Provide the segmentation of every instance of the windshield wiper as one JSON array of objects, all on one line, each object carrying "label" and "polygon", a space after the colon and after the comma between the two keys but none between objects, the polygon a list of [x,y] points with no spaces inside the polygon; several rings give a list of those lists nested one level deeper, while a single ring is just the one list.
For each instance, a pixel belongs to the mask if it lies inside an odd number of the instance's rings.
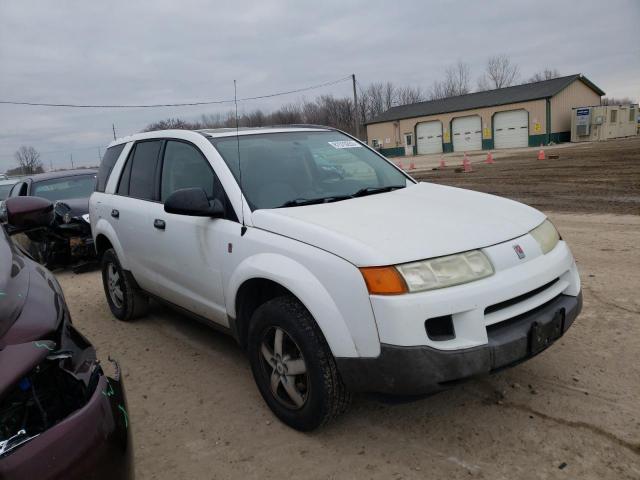
[{"label": "windshield wiper", "polygon": [[288,207],[309,205],[326,203],[338,201],[348,199],[353,197],[350,195],[344,195],[340,196],[334,196],[314,198],[314,199],[299,198],[288,201],[276,208],[284,208]]},{"label": "windshield wiper", "polygon": [[352,198],[360,197],[380,193],[389,192],[398,189],[405,188],[405,185],[391,185],[393,186],[377,187],[366,187],[359,190],[350,196]]},{"label": "windshield wiper", "polygon": [[405,185],[391,185],[393,186],[377,187],[366,187],[359,190],[352,194],[313,198],[314,199],[299,198],[288,201],[276,208],[282,208],[318,204],[329,203],[374,194],[387,192],[398,189],[405,188]]}]

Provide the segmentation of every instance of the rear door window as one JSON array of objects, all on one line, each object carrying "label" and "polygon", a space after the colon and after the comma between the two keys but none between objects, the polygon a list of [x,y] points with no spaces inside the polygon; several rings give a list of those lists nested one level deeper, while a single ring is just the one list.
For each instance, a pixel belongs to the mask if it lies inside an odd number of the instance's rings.
[{"label": "rear door window", "polygon": [[100,192],[104,192],[111,172],[123,149],[126,144],[116,145],[107,149],[102,159],[97,176],[96,191]]},{"label": "rear door window", "polygon": [[159,155],[162,144],[162,140],[154,140],[150,141],[144,141],[136,143],[123,172],[118,189],[119,194],[145,200],[156,200],[156,180]]}]

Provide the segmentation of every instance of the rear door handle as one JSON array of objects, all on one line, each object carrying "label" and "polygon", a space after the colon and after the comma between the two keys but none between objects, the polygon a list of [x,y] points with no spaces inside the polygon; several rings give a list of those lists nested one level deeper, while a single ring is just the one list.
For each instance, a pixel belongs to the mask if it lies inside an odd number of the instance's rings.
[{"label": "rear door handle", "polygon": [[112,217],[115,218],[119,218],[119,211],[116,209],[112,209],[111,214]]},{"label": "rear door handle", "polygon": [[166,224],[164,220],[159,219],[155,219],[154,222],[154,226],[156,229],[165,230],[166,226]]}]

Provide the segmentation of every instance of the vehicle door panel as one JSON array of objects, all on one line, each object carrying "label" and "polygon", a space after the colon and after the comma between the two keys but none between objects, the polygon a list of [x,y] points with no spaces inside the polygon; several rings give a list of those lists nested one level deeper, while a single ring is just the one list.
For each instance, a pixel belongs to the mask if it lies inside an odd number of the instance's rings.
[{"label": "vehicle door panel", "polygon": [[[239,236],[238,222],[223,218],[198,217],[165,213],[162,202],[150,206],[148,223],[154,231],[149,237],[148,250],[154,253],[149,270],[153,272],[155,293],[165,299],[194,313],[224,325],[228,325],[222,285],[221,258],[226,255],[231,231]],[[172,192],[180,188],[203,187],[210,199],[217,198],[226,204],[226,198],[222,187],[206,157],[193,144],[175,140],[168,140],[165,147],[160,186],[161,201],[165,200]],[[164,222],[164,229],[152,227],[156,220]]]}]

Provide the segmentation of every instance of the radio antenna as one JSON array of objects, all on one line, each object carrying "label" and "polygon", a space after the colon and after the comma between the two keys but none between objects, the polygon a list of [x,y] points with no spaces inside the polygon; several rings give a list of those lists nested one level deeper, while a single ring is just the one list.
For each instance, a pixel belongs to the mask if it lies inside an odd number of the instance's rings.
[{"label": "radio antenna", "polygon": [[239,179],[240,194],[241,210],[241,221],[242,225],[241,230],[241,237],[245,234],[247,230],[245,223],[244,214],[244,204],[242,186],[242,174],[240,152],[239,127],[238,109],[237,96],[237,83],[234,78],[234,93],[235,115],[236,134],[237,152],[238,163]]}]

